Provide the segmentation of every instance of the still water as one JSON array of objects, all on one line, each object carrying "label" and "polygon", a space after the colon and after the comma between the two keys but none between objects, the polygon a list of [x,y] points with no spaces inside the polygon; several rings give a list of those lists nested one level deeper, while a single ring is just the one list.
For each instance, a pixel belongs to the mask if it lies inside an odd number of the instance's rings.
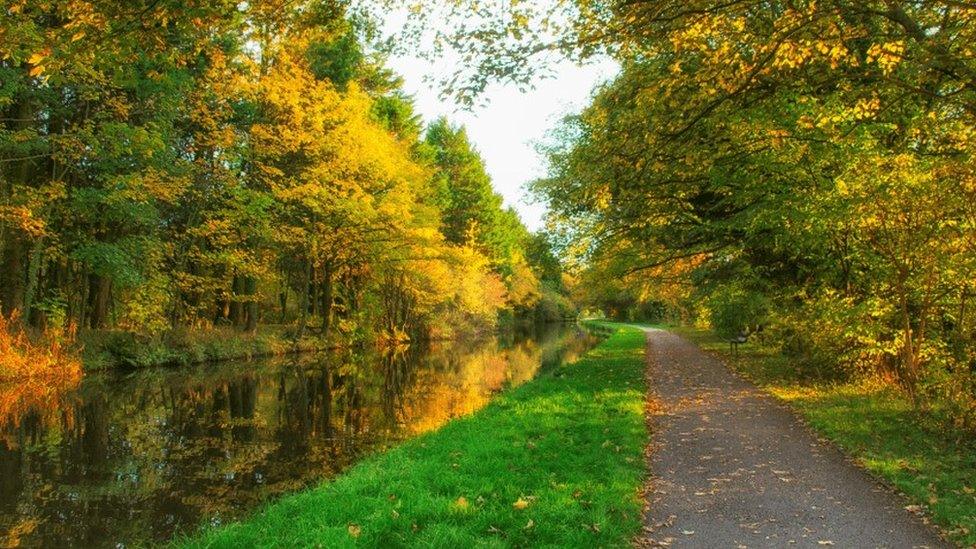
[{"label": "still water", "polygon": [[[482,408],[497,391],[525,382],[543,371],[573,360],[596,341],[573,325],[553,325],[527,333],[475,342],[459,342],[414,346],[394,352],[342,351],[265,361],[237,362],[186,369],[156,369],[138,372],[90,375],[65,394],[47,395],[28,406],[12,407],[0,420],[0,546],[119,547],[166,541],[179,532],[191,532],[204,521],[216,524],[237,519],[278,494],[294,491],[336,474],[363,456]],[[0,398],[14,394],[18,388],[0,386]]]}]

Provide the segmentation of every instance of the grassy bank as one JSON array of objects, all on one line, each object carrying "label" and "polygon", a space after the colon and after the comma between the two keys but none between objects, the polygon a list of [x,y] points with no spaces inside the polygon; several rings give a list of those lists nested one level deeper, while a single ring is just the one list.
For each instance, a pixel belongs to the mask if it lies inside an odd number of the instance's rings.
[{"label": "grassy bank", "polygon": [[727,343],[708,332],[679,327],[676,332],[695,342],[703,348],[721,355],[738,371],[799,411],[810,426],[839,445],[862,466],[902,491],[918,510],[922,510],[947,532],[952,540],[964,546],[976,546],[976,444],[962,433],[951,431],[915,409],[903,394],[880,383],[863,382],[831,383],[804,380],[786,357],[773,349],[750,343],[741,347],[737,358],[730,355]]},{"label": "grassy bank", "polygon": [[499,395],[492,404],[472,416],[452,422],[440,430],[412,440],[388,452],[368,458],[337,479],[273,503],[247,521],[218,528],[177,543],[186,547],[311,546],[540,546],[626,546],[639,531],[642,504],[639,492],[644,476],[643,450],[647,437],[644,420],[643,333],[626,329],[617,332],[573,365],[564,366],[518,388]]},{"label": "grassy bank", "polygon": [[321,340],[307,337],[295,343],[286,332],[291,328],[272,326],[260,326],[255,332],[249,333],[229,327],[221,328],[175,330],[156,336],[149,336],[119,331],[97,331],[81,334],[79,338],[82,346],[82,361],[86,370],[93,370],[121,367],[137,368],[155,366],[180,366],[219,361],[283,355],[288,353],[320,350],[325,346]]}]

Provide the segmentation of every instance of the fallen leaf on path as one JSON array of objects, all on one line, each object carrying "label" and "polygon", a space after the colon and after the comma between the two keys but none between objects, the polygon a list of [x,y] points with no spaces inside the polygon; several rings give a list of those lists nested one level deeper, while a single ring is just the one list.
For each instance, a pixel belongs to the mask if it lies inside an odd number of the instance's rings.
[{"label": "fallen leaf on path", "polygon": [[828,540],[819,540],[817,543],[822,546],[833,546],[835,542]]},{"label": "fallen leaf on path", "polygon": [[690,536],[695,534],[695,531],[687,530],[682,530],[682,532],[681,532],[683,535]]}]

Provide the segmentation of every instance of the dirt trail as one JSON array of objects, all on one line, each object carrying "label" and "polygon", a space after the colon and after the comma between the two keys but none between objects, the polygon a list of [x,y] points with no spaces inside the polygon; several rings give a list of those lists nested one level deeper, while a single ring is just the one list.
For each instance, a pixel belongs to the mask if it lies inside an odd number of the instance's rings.
[{"label": "dirt trail", "polygon": [[691,547],[830,547],[871,548],[949,547],[930,527],[904,509],[906,503],[849,462],[834,448],[815,439],[785,407],[732,373],[721,362],[678,337],[662,330],[648,330],[648,359],[653,394],[660,411],[653,433],[652,478],[646,536],[650,546]]}]

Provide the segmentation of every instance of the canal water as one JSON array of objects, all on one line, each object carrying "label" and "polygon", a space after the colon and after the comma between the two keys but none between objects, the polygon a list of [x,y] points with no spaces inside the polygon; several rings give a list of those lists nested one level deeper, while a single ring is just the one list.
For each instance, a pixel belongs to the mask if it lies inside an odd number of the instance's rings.
[{"label": "canal water", "polygon": [[[89,375],[64,395],[43,395],[27,408],[11,406],[0,424],[0,546],[99,547],[129,547],[164,542],[180,532],[192,532],[202,523],[220,524],[240,518],[275,496],[300,489],[337,474],[360,458],[482,408],[499,391],[526,382],[542,372],[572,361],[597,340],[573,325],[551,325],[528,332],[479,341],[416,345],[394,351],[340,351],[272,360],[234,362],[183,369],[154,369],[136,372]],[[1,399],[23,388],[0,387]]]}]

